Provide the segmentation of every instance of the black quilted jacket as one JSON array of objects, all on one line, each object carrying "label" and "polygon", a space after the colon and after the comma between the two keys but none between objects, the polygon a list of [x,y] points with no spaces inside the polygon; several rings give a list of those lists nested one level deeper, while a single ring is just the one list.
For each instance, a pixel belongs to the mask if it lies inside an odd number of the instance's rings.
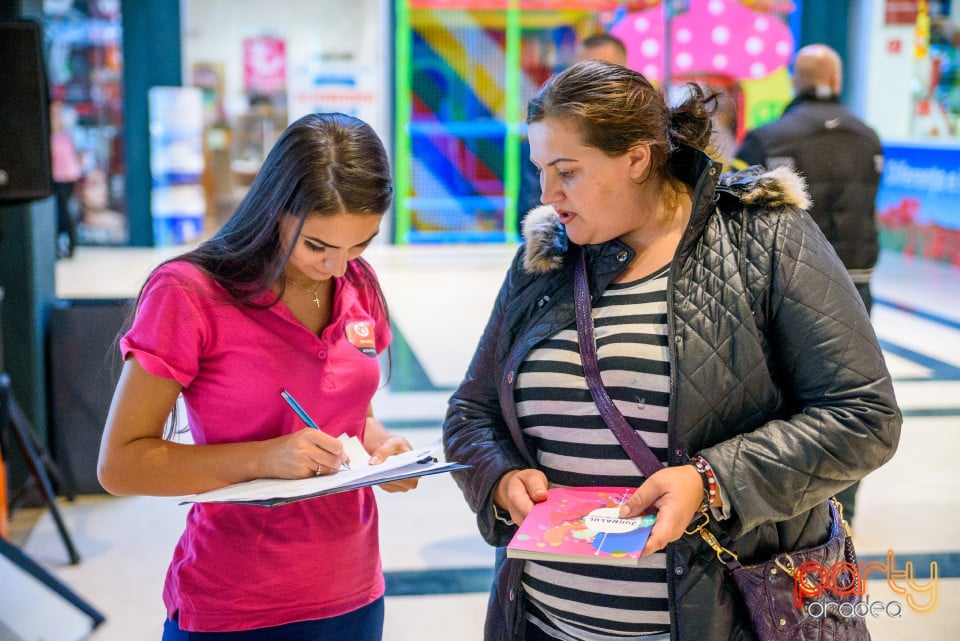
[{"label": "black quilted jacket", "polygon": [[[888,460],[897,448],[901,421],[889,373],[871,325],[848,274],[820,230],[802,208],[808,205],[801,181],[786,168],[761,175],[759,167],[719,178],[719,166],[701,153],[685,150],[675,154],[674,171],[695,188],[692,218],[669,270],[668,308],[671,351],[670,465],[684,464],[690,455],[703,454],[714,467],[734,515],[713,531],[748,564],[780,551],[802,549],[825,541],[830,526],[826,499]],[[531,211],[524,226],[525,243],[510,267],[465,378],[450,399],[443,435],[446,457],[473,466],[454,475],[478,521],[482,537],[493,546],[505,546],[515,529],[494,517],[491,499],[496,483],[507,471],[535,466],[535,455],[520,436],[512,387],[519,365],[537,343],[574,323],[573,269],[576,252],[587,251],[593,296],[598,296],[634,255],[620,240],[581,248],[568,242],[550,207]],[[751,639],[750,628],[714,553],[697,537],[687,535],[667,548],[673,638],[682,641]],[[518,562],[498,563],[498,577],[488,613],[486,640],[522,639],[523,617]]]},{"label": "black quilted jacket", "polygon": [[867,125],[858,119],[835,99],[820,99],[808,94],[801,94],[789,104],[780,119],[749,132],[735,155],[747,165],[760,164],[771,170],[781,165],[790,167],[803,175],[812,201],[809,212],[823,231],[846,266],[862,282],[867,282],[879,256],[879,243],[875,215],[875,203],[883,167],[883,149],[878,135]]}]

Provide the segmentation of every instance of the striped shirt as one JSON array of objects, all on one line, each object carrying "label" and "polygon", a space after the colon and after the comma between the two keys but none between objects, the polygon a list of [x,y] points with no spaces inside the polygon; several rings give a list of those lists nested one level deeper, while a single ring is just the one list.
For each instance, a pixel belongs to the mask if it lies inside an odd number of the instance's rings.
[{"label": "striped shirt", "polygon": [[[522,431],[534,445],[538,461],[551,486],[638,486],[644,479],[599,414],[585,382],[575,324],[537,345],[520,368],[515,394]],[[528,601],[527,620],[552,636],[562,640],[609,641],[641,638],[649,640],[670,631],[665,554],[660,551],[641,561],[639,568],[526,561],[522,582]],[[667,425],[670,386],[669,353],[666,314],[667,268],[636,282],[610,285],[592,310],[601,376],[608,393],[624,417],[663,462],[667,459]]]}]

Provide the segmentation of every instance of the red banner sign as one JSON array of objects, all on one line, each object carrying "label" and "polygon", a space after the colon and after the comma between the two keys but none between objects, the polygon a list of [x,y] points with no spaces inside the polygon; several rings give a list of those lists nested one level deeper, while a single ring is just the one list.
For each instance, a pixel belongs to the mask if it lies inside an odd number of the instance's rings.
[{"label": "red banner sign", "polygon": [[885,0],[884,5],[884,25],[912,25],[916,23],[918,12],[918,8],[919,0]]},{"label": "red banner sign", "polygon": [[284,91],[286,87],[286,66],[285,43],[284,39],[273,37],[246,38],[243,42],[243,54],[244,86],[247,93],[262,93],[267,94],[279,91]]}]

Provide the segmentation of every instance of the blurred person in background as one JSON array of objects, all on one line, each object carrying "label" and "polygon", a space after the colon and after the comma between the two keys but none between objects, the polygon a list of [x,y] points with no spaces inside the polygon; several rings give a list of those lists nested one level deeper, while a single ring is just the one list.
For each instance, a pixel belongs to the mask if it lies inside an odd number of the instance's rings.
[{"label": "blurred person in background", "polygon": [[72,257],[77,242],[76,221],[73,211],[74,199],[77,183],[82,175],[82,163],[70,131],[65,124],[64,103],[59,100],[52,100],[50,104],[50,129],[51,165],[56,211],[56,247],[58,259]]},{"label": "blurred person in background", "polygon": [[599,60],[626,67],[627,57],[627,51],[623,41],[610,33],[601,32],[589,36],[583,39],[577,48],[575,61],[590,60]]}]

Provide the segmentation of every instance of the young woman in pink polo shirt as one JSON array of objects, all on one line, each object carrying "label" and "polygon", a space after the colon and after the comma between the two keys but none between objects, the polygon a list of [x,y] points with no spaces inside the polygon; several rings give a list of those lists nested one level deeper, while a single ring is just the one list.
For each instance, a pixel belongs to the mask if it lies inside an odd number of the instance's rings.
[{"label": "young woman in pink polo shirt", "polygon": [[[124,362],[103,437],[98,470],[101,483],[112,494],[173,496],[201,492],[260,477],[295,479],[336,472],[344,455],[338,435],[358,436],[375,462],[411,448],[405,438],[390,434],[373,415],[371,401],[381,379],[378,356],[391,339],[386,305],[374,271],[360,256],[376,235],[394,193],[385,147],[368,124],[343,114],[310,114],[293,123],[280,137],[233,216],[214,236],[196,248],[157,267],[141,290],[132,324],[119,342]],[[377,510],[371,487],[269,508],[231,504],[193,504],[169,568],[163,594],[168,615],[162,639],[349,639],[378,641],[382,635],[384,585],[379,554]],[[192,445],[171,441],[171,413],[182,394]],[[323,429],[308,429],[280,396],[287,389]],[[414,480],[392,483],[384,489],[401,492],[417,486]]]}]

